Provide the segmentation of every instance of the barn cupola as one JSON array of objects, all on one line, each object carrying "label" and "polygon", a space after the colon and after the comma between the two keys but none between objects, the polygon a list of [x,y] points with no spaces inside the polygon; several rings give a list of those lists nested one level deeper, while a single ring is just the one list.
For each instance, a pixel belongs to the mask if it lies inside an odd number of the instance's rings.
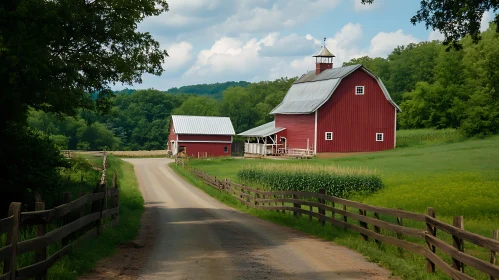
[{"label": "barn cupola", "polygon": [[333,67],[333,59],[335,56],[326,48],[325,44],[326,38],[324,38],[324,45],[320,51],[320,52],[313,56],[314,57],[316,58],[316,75],[318,75],[324,71],[325,70],[334,68]]}]

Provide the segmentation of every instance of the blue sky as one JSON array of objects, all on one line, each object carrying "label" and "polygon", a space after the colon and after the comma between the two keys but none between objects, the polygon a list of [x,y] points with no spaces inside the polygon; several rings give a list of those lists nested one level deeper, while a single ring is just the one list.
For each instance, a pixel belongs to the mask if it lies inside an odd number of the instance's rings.
[{"label": "blue sky", "polygon": [[[300,75],[315,67],[312,55],[319,51],[325,36],[328,49],[336,55],[334,67],[340,67],[342,63],[356,57],[367,55],[374,57],[386,57],[396,46],[410,43],[443,38],[438,31],[426,30],[424,24],[412,25],[409,20],[419,8],[420,0],[375,0],[374,5],[360,5],[361,0],[169,0],[170,11],[159,16],[147,19],[139,25],[139,30],[150,32],[170,54],[163,66],[165,70],[162,76],[144,75],[142,84],[136,84],[132,88],[154,88],[165,91],[169,88],[194,84],[244,80],[252,82]],[[483,29],[492,18],[491,13],[485,13],[483,21]]]}]

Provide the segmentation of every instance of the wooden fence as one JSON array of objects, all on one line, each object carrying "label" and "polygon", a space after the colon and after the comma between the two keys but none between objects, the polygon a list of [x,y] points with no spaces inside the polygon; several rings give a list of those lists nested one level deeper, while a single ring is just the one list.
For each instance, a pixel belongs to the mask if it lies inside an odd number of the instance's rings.
[{"label": "wooden fence", "polygon": [[[94,237],[100,234],[105,226],[117,224],[119,216],[119,192],[116,172],[113,177],[112,188],[108,188],[106,179],[107,157],[104,152],[102,176],[93,193],[88,194],[80,193],[80,197],[75,200],[71,201],[69,193],[64,193],[64,204],[48,210],[45,209],[44,202],[39,201],[35,203],[35,212],[21,212],[21,203],[15,202],[11,203],[7,218],[0,220],[0,234],[7,233],[7,245],[0,249],[0,261],[3,261],[3,272],[0,276],[0,280],[29,279],[29,278],[46,279],[47,271],[57,260],[66,255],[77,245],[79,241]],[[19,255],[34,251],[34,264],[20,268],[17,262]],[[24,227],[36,227],[36,238],[20,241],[20,230]],[[51,256],[47,257],[47,247],[61,242],[62,248]],[[47,233],[47,224],[57,222],[59,227]]]},{"label": "wooden fence", "polygon": [[[491,280],[499,279],[499,268],[496,264],[496,252],[499,252],[499,231],[495,230],[491,239],[464,230],[462,216],[455,217],[453,225],[445,223],[435,218],[435,211],[429,207],[426,214],[421,214],[395,209],[373,206],[328,195],[322,190],[318,193],[291,191],[264,191],[232,182],[226,179],[220,180],[198,170],[191,169],[192,173],[203,180],[207,184],[221,191],[225,191],[247,206],[258,209],[281,212],[290,211],[295,216],[308,215],[311,222],[314,216],[322,225],[329,223],[338,227],[358,232],[365,241],[371,239],[379,244],[386,243],[397,247],[401,250],[406,250],[426,258],[426,272],[434,272],[438,268],[453,279],[475,279],[464,273],[465,264],[489,276]],[[490,262],[484,261],[464,252],[464,241],[477,245],[490,251]],[[445,232],[452,235],[453,244],[451,245],[437,237],[437,230]],[[402,221],[415,221],[427,226],[425,230],[404,226]],[[439,256],[436,251],[437,247],[444,254],[452,258],[452,264],[448,263]],[[184,162],[180,161],[179,165],[184,166]],[[379,218],[383,214],[384,220]]]}]

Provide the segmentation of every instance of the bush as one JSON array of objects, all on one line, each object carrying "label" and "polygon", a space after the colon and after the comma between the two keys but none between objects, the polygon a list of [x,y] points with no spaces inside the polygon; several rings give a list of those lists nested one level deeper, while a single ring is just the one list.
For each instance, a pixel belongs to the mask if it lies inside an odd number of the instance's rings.
[{"label": "bush", "polygon": [[374,172],[362,169],[357,169],[308,165],[285,165],[267,164],[254,167],[244,168],[238,172],[238,176],[243,182],[259,184],[272,190],[289,190],[309,192],[319,192],[320,189],[325,189],[327,194],[338,197],[347,198],[356,193],[373,193],[379,190],[383,187],[383,182]]}]

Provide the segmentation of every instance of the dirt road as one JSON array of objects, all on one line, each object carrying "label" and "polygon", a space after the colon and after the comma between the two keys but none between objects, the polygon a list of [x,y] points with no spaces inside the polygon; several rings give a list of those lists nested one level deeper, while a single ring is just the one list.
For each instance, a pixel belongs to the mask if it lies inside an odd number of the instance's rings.
[{"label": "dirt road", "polygon": [[154,237],[153,245],[147,255],[144,267],[139,270],[139,279],[388,279],[389,272],[365,260],[361,255],[350,250],[262,220],[236,211],[215,200],[178,177],[167,165],[170,161],[166,159],[126,159],[133,164],[146,202],[146,214],[150,220],[148,227],[153,227]]}]

